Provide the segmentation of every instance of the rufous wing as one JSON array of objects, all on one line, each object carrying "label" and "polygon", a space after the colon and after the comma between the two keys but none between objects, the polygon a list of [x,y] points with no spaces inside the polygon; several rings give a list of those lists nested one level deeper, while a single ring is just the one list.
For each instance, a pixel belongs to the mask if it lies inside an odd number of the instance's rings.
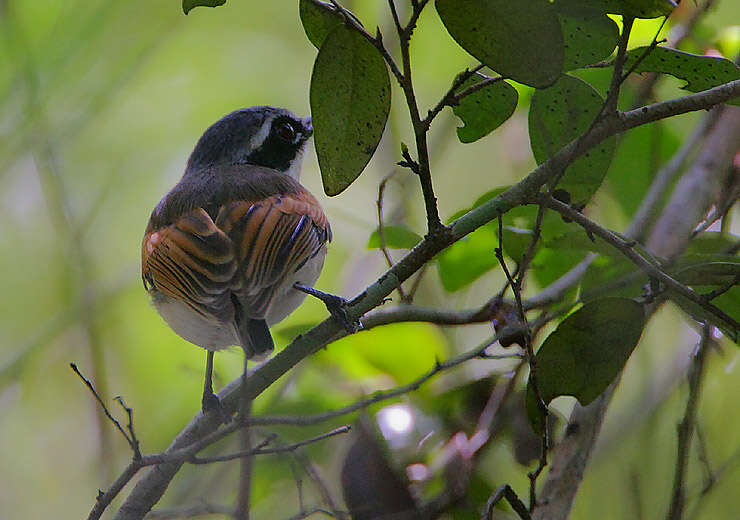
[{"label": "rufous wing", "polygon": [[232,241],[223,231],[219,229],[205,210],[198,208],[179,217],[170,225],[157,229],[147,229],[142,246],[142,275],[145,286],[153,287],[166,295],[183,302],[202,315],[211,315],[220,319],[230,319],[233,313],[230,307],[229,297],[238,265]]},{"label": "rufous wing", "polygon": [[265,317],[274,293],[284,280],[288,279],[310,259],[314,257],[331,237],[331,231],[326,216],[316,200],[309,192],[303,190],[294,194],[269,197],[258,202],[240,201],[222,206],[215,223],[233,242],[238,265],[237,293],[244,308],[251,317]]}]

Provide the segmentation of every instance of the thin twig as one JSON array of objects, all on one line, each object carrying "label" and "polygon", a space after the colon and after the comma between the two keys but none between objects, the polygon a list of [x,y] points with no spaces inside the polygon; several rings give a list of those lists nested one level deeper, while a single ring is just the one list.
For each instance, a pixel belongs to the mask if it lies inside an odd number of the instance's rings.
[{"label": "thin twig", "polygon": [[[385,190],[388,183],[395,174],[395,170],[388,175],[379,183],[378,192],[378,196],[376,201],[378,228],[378,235],[380,244],[380,248],[383,255],[389,268],[392,268],[394,264],[393,260],[388,250],[385,234],[383,212],[383,207]],[[397,288],[400,300],[403,302],[407,301],[407,296],[402,286],[400,284]],[[389,0],[392,4],[394,0]]]},{"label": "thin twig", "polygon": [[666,287],[701,307],[712,315],[730,325],[736,330],[740,330],[740,323],[690,288],[674,279],[653,262],[646,259],[634,249],[633,244],[624,240],[612,232],[602,227],[568,206],[546,195],[545,199],[549,207],[568,217],[580,225],[586,230],[601,238],[615,248],[634,264],[649,275],[661,281]]},{"label": "thin twig", "polygon": [[696,424],[696,416],[700,398],[705,366],[706,357],[712,341],[711,325],[704,325],[702,334],[693,363],[689,371],[689,393],[684,414],[682,419],[678,426],[678,443],[671,502],[666,520],[679,520],[683,518],[685,508],[686,494],[685,483],[688,466],[688,460],[692,439]]},{"label": "thin twig", "polygon": [[133,410],[125,404],[124,400],[121,396],[117,396],[113,399],[115,399],[123,409],[127,415],[128,419],[127,428],[131,442],[130,444],[134,453],[134,459],[139,459],[142,455],[140,449],[140,444],[135,432],[133,424]]},{"label": "thin twig", "polygon": [[452,106],[457,103],[463,97],[455,92],[467,81],[486,66],[484,64],[480,64],[472,69],[466,69],[455,78],[452,85],[435,106],[429,110],[427,115],[422,122],[427,130],[436,116],[447,106]]},{"label": "thin twig", "polygon": [[305,511],[302,511],[295,515],[289,518],[288,520],[302,520],[317,514],[322,514],[331,518],[339,518],[330,511],[319,507],[316,507]]},{"label": "thin twig", "polygon": [[[138,440],[136,440],[135,436],[131,437],[123,428],[119,422],[113,417],[107,407],[102,400],[93,385],[79,370],[75,363],[70,363],[70,367],[78,376],[88,388],[99,404],[107,418],[110,420],[126,440],[133,452],[135,459],[141,459],[141,454],[139,450]],[[133,425],[131,421],[130,425],[133,433]],[[128,418],[132,421],[130,413]],[[128,411],[123,404],[121,405]]]},{"label": "thin twig", "polygon": [[256,455],[262,455],[292,452],[299,448],[331,437],[349,432],[351,428],[348,424],[325,433],[293,444],[271,448],[267,447],[251,449],[234,453],[219,456],[207,457],[191,457],[188,462],[197,465],[228,461],[238,459],[249,458]]},{"label": "thin twig", "polygon": [[[524,328],[523,341],[530,369],[529,382],[532,386],[541,416],[542,425],[541,438],[541,448],[538,466],[528,474],[530,482],[530,498],[529,513],[533,511],[537,504],[536,493],[536,485],[538,477],[547,465],[547,454],[549,447],[548,431],[547,426],[548,409],[541,397],[537,381],[536,357],[532,345],[532,334],[526,316],[521,297],[521,284],[526,267],[524,259],[522,263],[523,267],[517,280],[513,278],[506,265],[503,254],[503,219],[499,215],[498,222],[498,230],[499,246],[496,251],[496,255],[515,298],[520,320]],[[530,243],[526,256],[533,253],[539,236],[538,230]],[[541,203],[537,218],[536,228],[541,227],[544,211],[544,204]]]},{"label": "thin twig", "polygon": [[485,511],[482,517],[482,520],[493,520],[493,512],[496,505],[502,498],[506,500],[512,508],[517,514],[521,520],[530,520],[531,516],[525,505],[521,501],[518,496],[508,484],[505,484],[501,486],[492,494],[487,503]]},{"label": "thin twig", "polygon": [[626,58],[627,47],[632,27],[634,22],[634,18],[626,15],[622,17],[623,24],[622,31],[618,44],[617,54],[615,59],[611,82],[603,108],[603,114],[610,116],[616,113],[617,109],[620,89],[624,79],[623,71]]},{"label": "thin twig", "polygon": [[147,516],[147,518],[166,519],[191,518],[213,514],[232,515],[234,511],[231,506],[204,503],[193,506],[180,508],[152,510]]}]

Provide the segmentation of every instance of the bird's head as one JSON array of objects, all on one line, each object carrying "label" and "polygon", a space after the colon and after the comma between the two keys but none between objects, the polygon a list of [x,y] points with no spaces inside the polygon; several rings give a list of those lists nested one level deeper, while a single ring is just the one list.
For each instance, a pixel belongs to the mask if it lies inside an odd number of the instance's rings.
[{"label": "bird's head", "polygon": [[189,158],[186,172],[195,172],[218,165],[238,163],[255,165],[270,168],[292,176],[297,179],[300,172],[301,164],[307,141],[313,132],[311,117],[301,118],[286,109],[267,106],[256,106],[235,111],[223,117],[208,128],[200,138]]}]

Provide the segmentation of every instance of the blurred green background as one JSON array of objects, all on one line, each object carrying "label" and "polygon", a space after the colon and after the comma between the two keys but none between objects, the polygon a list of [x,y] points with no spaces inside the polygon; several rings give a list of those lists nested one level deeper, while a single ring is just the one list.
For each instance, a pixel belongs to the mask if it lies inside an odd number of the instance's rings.
[{"label": "blurred green background", "polygon": [[[0,286],[3,300],[0,318],[0,517],[12,519],[85,517],[99,488],[105,489],[127,463],[131,453],[68,366],[73,361],[91,378],[119,417],[124,417],[111,398],[119,394],[134,411],[135,426],[145,454],[161,451],[199,409],[205,353],[173,334],[149,304],[139,278],[140,241],[152,207],[179,178],[193,144],[208,125],[235,108],[260,104],[284,106],[299,114],[308,114],[308,85],[316,51],[303,35],[296,2],[250,2],[235,0],[218,9],[197,9],[185,17],[177,1],[126,1],[1,0],[0,5]],[[674,462],[675,429],[686,396],[680,375],[697,336],[673,307],[665,307],[653,320],[629,364],[572,516],[587,519],[599,513],[619,518],[653,518],[666,512]],[[304,362],[260,398],[256,413],[310,413],[345,405],[373,391],[406,383],[426,372],[435,361],[473,347],[492,332],[486,324],[448,330],[421,324],[404,324],[364,333],[337,343]],[[335,232],[319,287],[351,298],[385,270],[382,255],[364,246],[375,227],[378,182],[395,169],[400,141],[410,142],[402,101],[396,89],[392,116],[381,147],[364,175],[338,198],[324,197],[314,154],[306,158],[302,180],[324,206]],[[518,180],[533,167],[524,109],[490,137],[464,147],[455,140],[455,118],[447,110],[433,128],[430,139],[435,183],[443,219],[471,203],[483,192]],[[728,344],[712,358],[699,416],[708,456],[715,469],[734,456],[697,518],[729,518],[736,514],[735,491],[740,484],[740,411],[735,403],[740,387],[737,347]],[[433,9],[426,9],[413,44],[414,76],[422,108],[435,104],[459,70],[475,64],[450,40]],[[634,207],[633,193],[654,169],[635,176],[633,189],[618,181],[646,151],[643,137],[625,143],[590,213],[607,227],[623,230]],[[432,404],[443,392],[512,368],[511,362],[489,360],[470,363],[446,374],[401,401],[419,414],[419,432],[434,432],[436,443],[450,437]],[[299,510],[290,456],[260,459],[256,468],[254,518],[288,518]],[[235,465],[184,468],[164,498],[163,505],[233,502]],[[433,268],[429,268],[416,302],[450,308],[472,307],[486,301],[504,282],[496,269],[469,289],[446,295]],[[401,170],[389,185],[384,209],[389,222],[402,222],[423,235],[424,222],[417,180]],[[526,490],[526,468],[515,463],[509,440],[503,435],[486,453],[481,472],[490,488],[505,482]],[[711,45],[730,23],[740,23],[740,4],[721,0],[703,20],[689,46]],[[297,333],[326,316],[322,304],[309,300],[274,331],[279,349]],[[335,490],[346,440],[337,437],[307,451]],[[699,116],[691,114],[661,126],[658,166],[688,134]],[[350,5],[369,28],[378,25],[391,35],[386,4],[367,0]],[[217,355],[217,378],[220,385],[240,374],[243,353],[236,349]],[[332,426],[280,429],[285,440],[300,440]],[[654,20],[639,23],[633,45],[649,43],[656,26]],[[693,452],[690,488],[692,498],[702,489],[702,471]],[[678,82],[664,81],[661,94],[679,96]],[[590,72],[595,84],[605,85],[601,71]],[[527,108],[528,90],[521,89],[521,106]],[[572,402],[562,398],[556,405],[566,411]]]}]

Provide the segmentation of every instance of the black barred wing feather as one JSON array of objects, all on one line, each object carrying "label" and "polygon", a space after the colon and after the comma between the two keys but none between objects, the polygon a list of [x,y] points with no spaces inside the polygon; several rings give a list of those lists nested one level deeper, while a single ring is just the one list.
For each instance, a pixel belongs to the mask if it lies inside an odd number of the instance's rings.
[{"label": "black barred wing feather", "polygon": [[195,311],[205,316],[211,315],[223,320],[230,319],[233,312],[230,300],[230,295],[237,267],[234,249],[231,239],[218,228],[206,212],[199,208],[179,217],[174,223],[159,229],[147,229],[142,246],[142,276],[147,289],[154,288],[169,296],[185,303]]},{"label": "black barred wing feather", "polygon": [[243,306],[251,317],[264,317],[271,303],[274,292],[310,259],[314,257],[332,236],[326,217],[314,197],[305,190],[292,195],[270,197],[258,202],[240,201],[223,206],[216,220],[216,225],[233,240],[238,264],[238,293]]}]

